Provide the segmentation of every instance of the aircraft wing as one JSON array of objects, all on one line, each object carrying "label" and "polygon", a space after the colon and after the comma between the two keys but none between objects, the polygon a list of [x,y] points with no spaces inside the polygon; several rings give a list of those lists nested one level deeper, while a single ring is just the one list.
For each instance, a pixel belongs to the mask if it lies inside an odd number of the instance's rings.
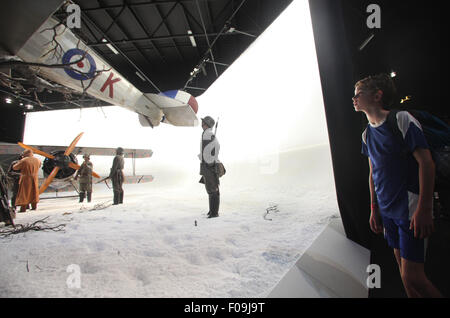
[{"label": "aircraft wing", "polygon": [[[87,153],[91,155],[108,156],[115,156],[116,152],[116,148],[87,147],[75,147],[72,153],[76,155],[81,155]],[[148,158],[152,156],[153,152],[149,149],[134,149],[124,148],[124,157],[129,158]],[[8,143],[0,142],[0,155],[18,155],[22,153],[24,149],[16,144]],[[35,145],[28,145],[43,151],[49,153],[56,151],[65,151],[67,148],[67,146],[57,146]]]},{"label": "aircraft wing", "polygon": [[[140,122],[152,127],[156,127],[162,122],[178,126],[194,126],[198,124],[196,116],[198,107],[194,97],[187,93],[179,94],[191,100],[175,110],[171,105],[172,100],[177,99],[166,95],[167,98],[158,99],[156,104],[153,98],[149,98],[147,94],[144,94],[122,76],[94,52],[89,49],[71,30],[63,25],[57,27],[58,23],[55,19],[49,18],[33,35],[17,53],[18,58],[26,62],[53,65],[66,65],[66,67],[50,68],[40,66],[36,74],[50,81],[44,84],[50,87],[57,85],[50,82],[64,86],[79,92],[84,92],[96,98],[111,104],[122,106],[139,114]],[[55,51],[53,38],[55,28],[57,32],[56,39],[62,49]],[[69,63],[76,63],[68,66]],[[196,106],[193,108],[194,101]]]}]

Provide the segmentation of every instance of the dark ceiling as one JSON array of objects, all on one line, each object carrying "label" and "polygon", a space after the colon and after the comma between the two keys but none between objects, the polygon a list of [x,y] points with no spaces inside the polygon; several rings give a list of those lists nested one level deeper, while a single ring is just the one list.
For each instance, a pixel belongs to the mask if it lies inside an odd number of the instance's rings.
[{"label": "dark ceiling", "polygon": [[[383,72],[388,73],[394,70],[397,75],[394,79],[398,92],[398,100],[408,95],[413,98],[404,105],[394,105],[394,107],[423,109],[442,117],[448,119],[449,112],[446,100],[449,82],[448,77],[444,75],[449,71],[449,47],[444,43],[448,42],[446,13],[441,4],[413,3],[406,0],[343,0],[341,3],[347,43],[343,43],[343,47],[350,52],[353,70],[353,77],[355,81],[367,76]],[[367,7],[373,3],[379,4],[381,11],[381,29],[369,29],[366,25],[367,18],[371,14],[366,12]],[[375,36],[361,49],[362,44],[369,39],[371,35]]]},{"label": "dark ceiling", "polygon": [[[75,33],[117,70],[128,79],[140,90],[147,93],[154,93],[174,89],[183,89],[196,96],[201,95],[268,26],[292,0],[235,0],[191,0],[169,1],[115,0],[75,0],[82,10],[82,27]],[[105,39],[119,51],[118,55],[109,49],[102,40]],[[135,72],[139,72],[151,81],[143,81]],[[196,47],[190,41],[188,29],[195,39]],[[199,72],[194,76],[190,74],[198,65]]]}]

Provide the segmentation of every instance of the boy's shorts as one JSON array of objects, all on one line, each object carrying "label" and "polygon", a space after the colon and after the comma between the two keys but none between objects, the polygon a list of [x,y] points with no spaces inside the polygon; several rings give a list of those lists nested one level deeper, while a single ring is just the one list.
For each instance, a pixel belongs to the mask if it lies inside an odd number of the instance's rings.
[{"label": "boy's shorts", "polygon": [[382,218],[384,229],[384,235],[390,247],[395,249],[399,249],[401,257],[407,260],[419,263],[424,263],[425,261],[426,249],[428,240],[416,238],[414,236],[414,230],[410,230],[410,220],[397,219],[393,219],[382,216]]}]

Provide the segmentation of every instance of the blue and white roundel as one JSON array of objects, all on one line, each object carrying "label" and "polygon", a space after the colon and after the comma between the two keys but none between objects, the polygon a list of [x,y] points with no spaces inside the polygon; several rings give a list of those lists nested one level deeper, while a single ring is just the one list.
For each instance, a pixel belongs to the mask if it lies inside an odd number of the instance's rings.
[{"label": "blue and white roundel", "polygon": [[[85,80],[93,78],[95,74],[96,68],[96,64],[94,60],[91,55],[80,49],[75,48],[69,50],[63,55],[62,59],[62,63],[66,64],[74,62],[78,60],[82,57],[85,56],[83,60],[77,63],[69,66],[71,67],[64,69],[67,75],[76,80]],[[77,70],[85,74],[80,74],[74,70]]]}]

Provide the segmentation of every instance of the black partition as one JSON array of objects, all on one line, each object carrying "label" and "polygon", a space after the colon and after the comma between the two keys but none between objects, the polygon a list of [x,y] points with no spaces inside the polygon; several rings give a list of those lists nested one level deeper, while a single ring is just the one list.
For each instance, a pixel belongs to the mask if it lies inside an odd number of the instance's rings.
[{"label": "black partition", "polygon": [[[398,101],[407,95],[413,97],[407,103],[394,105],[406,109],[423,109],[439,116],[448,121],[449,111],[447,94],[449,81],[447,73],[449,69],[448,48],[443,44],[447,37],[445,33],[446,28],[445,10],[439,6],[421,5],[405,1],[317,0],[309,0],[310,6],[327,122],[339,209],[347,237],[371,250],[371,263],[381,265],[382,288],[369,290],[369,297],[405,297],[396,262],[392,252],[381,235],[376,236],[371,232],[368,224],[370,209],[368,182],[368,159],[361,154],[361,134],[367,124],[364,114],[354,112],[351,98],[354,92],[354,82],[371,74],[396,72],[394,79],[399,93]],[[450,277],[448,270],[450,263],[450,221],[442,219],[435,220],[436,231],[430,239],[427,254],[426,272],[433,282],[447,298],[450,294]],[[381,29],[368,29],[366,22],[368,17],[367,6],[372,3],[378,4],[381,10]]]}]

